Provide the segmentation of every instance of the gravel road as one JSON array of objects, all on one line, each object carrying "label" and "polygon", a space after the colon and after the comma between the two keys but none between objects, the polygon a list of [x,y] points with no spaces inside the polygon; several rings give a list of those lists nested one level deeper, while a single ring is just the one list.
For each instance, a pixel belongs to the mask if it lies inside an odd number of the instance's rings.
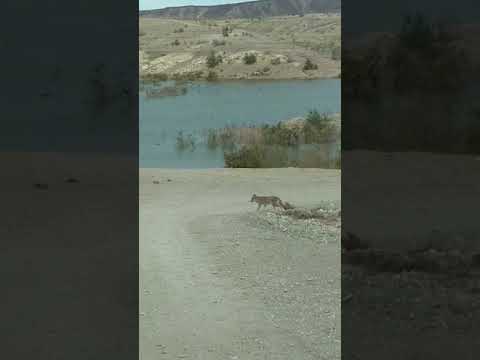
[{"label": "gravel road", "polygon": [[340,359],[340,220],[338,216],[314,219],[294,219],[277,210],[263,209],[257,212],[256,205],[249,202],[251,195],[275,195],[296,206],[310,208],[338,208],[340,199],[340,172],[336,170],[302,169],[238,169],[192,170],[140,169],[140,356],[141,360],[160,359]]}]

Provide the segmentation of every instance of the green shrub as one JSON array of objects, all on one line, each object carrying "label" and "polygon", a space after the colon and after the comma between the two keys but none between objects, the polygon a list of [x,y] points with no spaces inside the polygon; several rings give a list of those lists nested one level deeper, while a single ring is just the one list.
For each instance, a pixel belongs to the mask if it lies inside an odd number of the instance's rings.
[{"label": "green shrub", "polygon": [[334,163],[333,168],[337,169],[341,169],[341,157],[339,154],[338,159],[337,157]]},{"label": "green shrub", "polygon": [[232,31],[230,31],[228,26],[224,26],[226,27],[222,27],[222,34],[224,37],[228,37],[230,32]]},{"label": "green shrub", "polygon": [[262,128],[262,136],[263,140],[266,145],[278,145],[287,147],[292,146],[297,146],[299,143],[300,135],[297,130],[292,128],[287,128],[280,123],[274,126],[268,125],[264,125]]},{"label": "green shrub", "polygon": [[172,75],[172,79],[176,81],[195,81],[201,79],[203,75],[203,71],[190,71],[192,72],[179,73],[175,73]]},{"label": "green shrub", "polygon": [[256,54],[252,53],[246,53],[243,58],[243,62],[247,65],[253,64],[256,63],[257,59],[257,58]]},{"label": "green shrub", "polygon": [[287,167],[292,165],[289,161],[288,156],[287,147],[277,145],[271,146],[260,144],[243,145],[240,149],[235,149],[231,151],[224,151],[224,157],[225,167],[230,168],[270,168]]},{"label": "green shrub", "polygon": [[209,71],[207,76],[206,79],[208,81],[217,81],[218,79],[218,75],[217,73],[213,71]]},{"label": "green shrub", "polygon": [[191,150],[189,151],[194,151],[196,147],[195,140],[192,134],[187,135],[186,137],[181,130],[177,133],[176,143],[176,147],[178,151],[183,151],[189,149]]},{"label": "green shrub", "polygon": [[306,144],[310,144],[319,143],[330,140],[331,136],[335,135],[335,126],[331,118],[326,114],[321,114],[316,110],[311,110],[307,115],[305,125],[303,129],[303,133]]},{"label": "green shrub", "polygon": [[281,63],[281,59],[278,57],[271,59],[271,65],[280,65]]},{"label": "green shrub", "polygon": [[232,150],[235,146],[235,135],[232,127],[226,127],[217,135],[218,141],[221,146],[224,150],[228,149]]},{"label": "green shrub", "polygon": [[141,76],[141,79],[145,81],[157,82],[158,81],[167,81],[168,79],[168,74],[164,73],[154,73],[152,74],[146,74]]},{"label": "green shrub", "polygon": [[405,16],[403,20],[402,27],[399,38],[402,44],[406,47],[412,49],[421,49],[423,50],[430,49],[434,46],[435,42],[443,38],[446,33],[442,31],[435,31],[440,29],[435,29],[434,25],[428,22],[424,15],[418,13],[413,16],[409,15]]},{"label": "green shrub", "polygon": [[179,46],[180,44],[179,40],[177,38],[176,40],[172,42],[172,46]]},{"label": "green shrub", "polygon": [[182,151],[186,149],[187,147],[187,143],[182,131],[178,131],[176,139],[176,146],[177,150]]},{"label": "green shrub", "polygon": [[209,55],[207,57],[206,63],[208,68],[213,68],[223,62],[223,57],[220,55],[215,55],[215,51],[211,51]]},{"label": "green shrub", "polygon": [[311,60],[307,58],[303,68],[304,71],[313,70],[314,70],[318,69],[318,65],[311,62]]},{"label": "green shrub", "polygon": [[225,40],[221,40],[215,39],[212,41],[212,45],[215,47],[220,46],[224,46],[226,45],[226,41]]},{"label": "green shrub", "polygon": [[218,132],[214,129],[209,129],[207,135],[207,145],[208,149],[213,150],[215,150],[219,145],[219,141],[217,133]]},{"label": "green shrub", "polygon": [[328,115],[324,114],[320,114],[317,110],[314,109],[309,111],[306,117],[306,121],[310,124],[318,127],[319,126],[324,122],[329,120]]},{"label": "green shrub", "polygon": [[183,33],[184,32],[184,28],[178,28],[180,29],[176,29],[175,28],[174,33]]},{"label": "green shrub", "polygon": [[238,150],[234,150],[229,152],[225,151],[224,154],[225,167],[230,168],[260,168],[264,157],[264,148],[258,145],[253,145],[251,146],[244,146]]}]

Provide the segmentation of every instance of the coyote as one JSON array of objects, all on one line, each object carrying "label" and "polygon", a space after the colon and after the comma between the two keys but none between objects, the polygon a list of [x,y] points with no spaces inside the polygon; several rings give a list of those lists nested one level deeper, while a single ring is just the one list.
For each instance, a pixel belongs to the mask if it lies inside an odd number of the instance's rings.
[{"label": "coyote", "polygon": [[283,205],[279,197],[273,196],[258,196],[254,193],[253,195],[250,202],[255,202],[258,204],[257,211],[262,207],[260,206],[266,206],[269,204],[273,206],[274,208],[279,207],[283,208]]}]

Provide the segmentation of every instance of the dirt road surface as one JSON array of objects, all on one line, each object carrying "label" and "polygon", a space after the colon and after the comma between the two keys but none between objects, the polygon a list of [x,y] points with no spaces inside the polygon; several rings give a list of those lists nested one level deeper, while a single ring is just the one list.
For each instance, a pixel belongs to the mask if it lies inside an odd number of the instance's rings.
[{"label": "dirt road surface", "polygon": [[256,211],[256,205],[249,202],[252,195],[275,195],[297,206],[314,207],[325,201],[340,201],[340,174],[339,170],[299,169],[244,169],[192,170],[140,169],[140,356],[142,360],[165,359],[240,359],[340,359],[340,259],[339,224],[330,225],[306,220],[289,222],[282,216],[269,209]]}]

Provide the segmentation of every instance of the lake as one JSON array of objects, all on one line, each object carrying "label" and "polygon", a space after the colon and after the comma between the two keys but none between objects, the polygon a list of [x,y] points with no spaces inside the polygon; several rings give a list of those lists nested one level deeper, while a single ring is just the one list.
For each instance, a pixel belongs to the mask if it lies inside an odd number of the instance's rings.
[{"label": "lake", "polygon": [[[323,79],[321,80],[269,81],[238,81],[209,83],[205,82],[177,85],[182,88],[173,95],[167,90],[160,93],[170,95],[157,97],[148,95],[159,89],[150,84],[141,84],[139,98],[139,120],[140,144],[139,155],[140,167],[181,168],[223,168],[223,153],[219,150],[211,151],[202,143],[197,143],[195,150],[179,152],[175,147],[178,131],[191,135],[197,139],[201,138],[202,131],[212,128],[222,128],[229,125],[272,124],[295,117],[304,116],[310,110],[315,109],[322,113],[340,113],[341,83],[339,79]],[[160,87],[171,87],[172,83],[165,83]]]}]

